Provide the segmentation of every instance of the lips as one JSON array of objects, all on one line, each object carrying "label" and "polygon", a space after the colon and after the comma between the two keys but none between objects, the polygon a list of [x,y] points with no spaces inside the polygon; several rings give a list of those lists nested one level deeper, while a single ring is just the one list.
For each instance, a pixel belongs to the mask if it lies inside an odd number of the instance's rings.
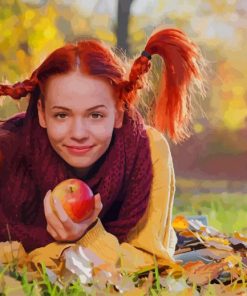
[{"label": "lips", "polygon": [[91,150],[93,146],[66,146],[66,147],[69,152],[69,153],[78,155],[79,154],[83,154]]},{"label": "lips", "polygon": [[92,148],[94,146],[65,146],[68,148],[80,150],[83,150]]}]

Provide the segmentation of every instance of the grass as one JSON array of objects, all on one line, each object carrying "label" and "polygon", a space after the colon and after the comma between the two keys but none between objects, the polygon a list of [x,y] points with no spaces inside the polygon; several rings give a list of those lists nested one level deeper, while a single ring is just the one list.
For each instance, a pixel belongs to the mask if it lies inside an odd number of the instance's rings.
[{"label": "grass", "polygon": [[[246,221],[247,213],[247,194],[239,192],[234,193],[222,192],[223,193],[213,192],[214,190],[218,191],[218,187],[216,187],[215,182],[211,182],[212,191],[200,193],[195,191],[200,191],[200,187],[195,181],[189,180],[186,185],[185,180],[178,180],[177,184],[178,192],[175,196],[173,214],[174,217],[179,214],[185,215],[206,215],[208,218],[208,224],[227,234],[232,234],[235,230],[247,235],[247,225]],[[208,187],[210,183],[208,180],[206,183]]]},{"label": "grass", "polygon": [[[20,295],[37,296],[41,295],[46,296],[82,296],[101,295],[99,296],[114,295],[147,295],[155,296],[164,295],[170,296],[183,295],[185,296],[190,295],[211,295],[209,296],[217,295],[221,295],[223,294],[218,294],[221,287],[222,291],[232,292],[228,295],[247,295],[245,294],[241,294],[240,291],[246,292],[247,283],[243,274],[242,283],[235,282],[229,287],[222,285],[208,284],[200,288],[195,285],[187,285],[186,280],[183,278],[175,279],[168,276],[165,278],[160,276],[157,267],[143,280],[138,281],[144,283],[144,286],[135,288],[134,290],[123,293],[118,292],[113,286],[107,285],[104,289],[100,289],[93,285],[93,284],[85,286],[81,284],[79,280],[74,281],[72,284],[66,286],[64,289],[56,284],[50,282],[45,268],[43,265],[43,280],[38,281],[28,282],[27,277],[24,271],[21,275],[17,273],[13,274],[12,275],[14,279],[18,280],[18,288],[14,282],[15,287],[13,287],[13,282],[11,282],[12,286],[8,286],[4,289],[0,291],[0,296],[15,295],[22,296]],[[1,272],[0,279],[4,280],[4,273],[8,274],[8,269],[4,268],[6,270]],[[145,281],[149,282],[144,289]],[[152,278],[152,284],[150,284],[150,278]],[[11,294],[15,292],[16,290],[18,294]],[[22,291],[20,290],[22,285]],[[2,280],[1,285],[2,287]]]}]

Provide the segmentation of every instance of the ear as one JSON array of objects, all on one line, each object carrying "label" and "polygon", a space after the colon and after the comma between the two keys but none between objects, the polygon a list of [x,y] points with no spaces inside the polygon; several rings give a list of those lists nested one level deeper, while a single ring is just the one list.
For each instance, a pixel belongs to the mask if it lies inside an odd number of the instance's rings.
[{"label": "ear", "polygon": [[38,113],[39,123],[41,127],[46,128],[46,121],[45,114],[41,101],[41,99],[39,99],[37,103],[37,107]]},{"label": "ear", "polygon": [[116,110],[115,113],[115,117],[114,128],[121,128],[123,123],[124,111],[118,110]]}]

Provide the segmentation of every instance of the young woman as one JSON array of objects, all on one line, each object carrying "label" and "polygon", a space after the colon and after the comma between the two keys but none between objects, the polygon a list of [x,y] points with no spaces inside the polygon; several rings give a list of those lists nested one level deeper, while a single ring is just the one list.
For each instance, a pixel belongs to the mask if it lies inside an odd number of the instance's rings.
[{"label": "young woman", "polygon": [[[8,95],[17,100],[29,95],[29,104],[26,112],[18,114],[1,124],[0,133],[1,170],[0,175],[0,241],[9,240],[9,232],[12,240],[20,241],[26,250],[34,257],[47,253],[47,265],[51,258],[59,258],[62,251],[70,245],[79,244],[92,250],[105,260],[115,261],[121,252],[138,254],[139,265],[152,263],[154,254],[159,261],[171,259],[176,241],[171,225],[171,221],[174,192],[174,175],[171,155],[167,142],[161,132],[166,132],[176,143],[189,136],[189,125],[191,121],[191,87],[194,81],[203,92],[200,66],[202,58],[198,49],[179,29],[163,29],[154,33],[148,41],[144,50],[135,60],[127,74],[127,64],[115,55],[113,51],[100,42],[93,40],[84,40],[74,44],[68,44],[50,54],[28,79],[13,85],[0,85],[0,95]],[[95,210],[91,217],[81,223],[74,223],[66,214],[57,200],[58,217],[53,213],[50,206],[51,190],[60,182],[69,178],[80,178],[90,186],[95,195]],[[139,88],[145,90],[148,86],[147,74],[151,65],[151,56],[158,54],[163,60],[160,89],[154,105],[154,127],[145,124],[143,119],[135,107]]]}]

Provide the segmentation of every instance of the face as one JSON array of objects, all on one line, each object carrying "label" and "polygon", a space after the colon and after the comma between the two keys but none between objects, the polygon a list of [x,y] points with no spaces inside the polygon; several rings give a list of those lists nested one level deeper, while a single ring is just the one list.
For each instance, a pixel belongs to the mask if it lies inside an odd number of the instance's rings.
[{"label": "face", "polygon": [[48,80],[44,90],[45,100],[45,106],[43,110],[40,99],[38,102],[38,113],[40,126],[47,129],[47,134],[52,147],[63,160],[74,168],[81,176],[85,175],[92,166],[106,151],[110,144],[114,128],[119,128],[122,126],[123,112],[116,110],[113,90],[107,82],[101,79],[91,76],[85,75],[77,71],[66,74],[53,76]]}]

